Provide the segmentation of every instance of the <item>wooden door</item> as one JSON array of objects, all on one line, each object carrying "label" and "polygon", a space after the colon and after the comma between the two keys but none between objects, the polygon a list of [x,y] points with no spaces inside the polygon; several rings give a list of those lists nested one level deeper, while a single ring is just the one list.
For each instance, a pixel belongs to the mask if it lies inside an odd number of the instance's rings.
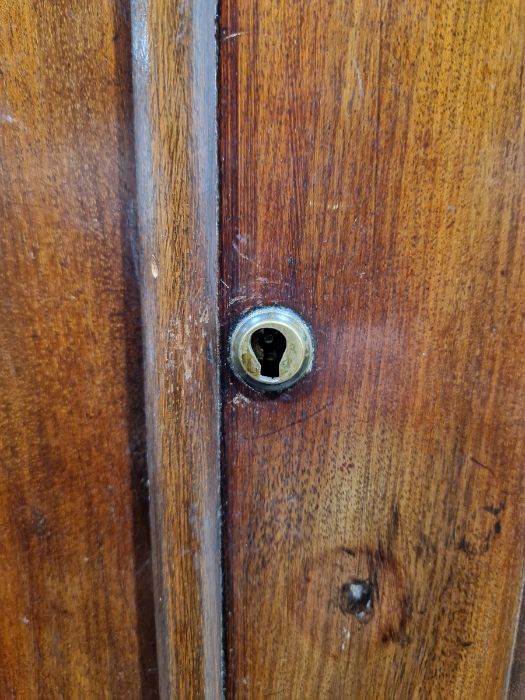
[{"label": "wooden door", "polygon": [[[220,15],[221,311],[225,329],[248,308],[261,304],[283,303],[302,314],[315,330],[317,355],[311,376],[275,401],[247,390],[224,368],[225,600],[227,691],[229,697],[333,698],[498,698],[508,683],[523,569],[525,227],[524,222],[524,94],[525,6],[524,2],[406,1],[361,2],[333,1],[247,3],[224,0]],[[367,596],[352,601],[351,584]]]},{"label": "wooden door", "polygon": [[[23,698],[481,698],[524,697],[523,623],[519,623],[524,561],[525,316],[524,117],[525,5],[522,0],[354,0],[222,0],[120,0],[24,3],[0,2],[0,118],[1,178],[0,379],[1,383],[0,600],[0,696]],[[309,322],[317,344],[311,374],[283,394],[268,396],[236,380],[228,364],[228,334],[245,311],[273,303],[288,306]]]},{"label": "wooden door", "polygon": [[135,182],[129,12],[123,2],[31,2],[0,2],[0,464],[0,698],[123,698],[156,696],[157,681],[145,445],[140,296],[133,251],[136,246]]}]

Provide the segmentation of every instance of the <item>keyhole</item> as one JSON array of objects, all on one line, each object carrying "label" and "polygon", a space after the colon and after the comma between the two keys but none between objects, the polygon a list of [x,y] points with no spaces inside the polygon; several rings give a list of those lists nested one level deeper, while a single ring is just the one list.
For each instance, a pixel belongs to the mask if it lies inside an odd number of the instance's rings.
[{"label": "keyhole", "polygon": [[286,337],[279,331],[272,328],[261,328],[254,332],[251,337],[251,346],[257,358],[261,365],[261,375],[270,378],[278,378],[280,363],[286,349]]}]

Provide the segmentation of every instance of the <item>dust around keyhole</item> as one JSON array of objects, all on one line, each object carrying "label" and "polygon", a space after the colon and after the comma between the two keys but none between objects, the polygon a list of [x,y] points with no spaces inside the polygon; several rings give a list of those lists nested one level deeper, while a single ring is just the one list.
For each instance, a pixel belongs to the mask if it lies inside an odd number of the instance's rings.
[{"label": "dust around keyhole", "polygon": [[261,328],[254,332],[251,337],[251,346],[254,353],[261,365],[261,376],[272,378],[279,378],[279,367],[287,345],[285,336],[278,330],[274,328]]}]

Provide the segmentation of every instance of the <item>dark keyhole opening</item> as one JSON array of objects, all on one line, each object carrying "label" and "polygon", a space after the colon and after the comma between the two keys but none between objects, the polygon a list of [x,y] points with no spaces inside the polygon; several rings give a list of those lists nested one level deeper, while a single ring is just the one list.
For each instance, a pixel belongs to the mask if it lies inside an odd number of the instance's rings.
[{"label": "dark keyhole opening", "polygon": [[261,375],[270,378],[278,378],[280,362],[286,349],[286,337],[279,331],[272,328],[262,328],[253,333],[251,339],[251,346],[257,358],[261,365]]}]

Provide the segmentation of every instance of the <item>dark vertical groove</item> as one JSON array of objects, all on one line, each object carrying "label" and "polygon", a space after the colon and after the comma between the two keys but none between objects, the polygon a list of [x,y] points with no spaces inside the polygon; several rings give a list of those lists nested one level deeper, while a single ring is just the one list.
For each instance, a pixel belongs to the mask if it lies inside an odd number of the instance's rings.
[{"label": "dark vertical groove", "polygon": [[[132,87],[130,76],[129,87],[130,91],[122,107],[124,116],[119,145],[120,173],[119,189],[121,202],[122,260],[125,294],[125,309],[124,313],[125,337],[128,429],[131,470],[130,481],[132,490],[133,531],[135,578],[135,593],[137,613],[137,630],[142,698],[150,700],[159,696],[158,671],[156,649],[153,581],[147,469],[143,354],[141,328],[141,306],[138,264],[136,253],[138,231],[136,220],[136,184]],[[132,76],[130,9],[129,2],[118,0],[116,8],[117,18],[116,26],[121,26],[124,32],[115,43],[123,75]]]},{"label": "dark vertical groove", "polygon": [[221,21],[223,5],[222,0],[217,0],[216,11],[216,122],[217,136],[216,149],[217,171],[217,221],[218,225],[217,240],[218,281],[217,292],[218,332],[218,345],[219,419],[219,458],[220,462],[219,475],[220,525],[220,538],[221,548],[220,555],[221,577],[221,687],[222,697],[225,698],[228,669],[227,662],[228,656],[226,652],[227,636],[226,622],[227,618],[226,595],[226,559],[227,491],[227,472],[224,462],[224,426],[223,403],[224,396],[223,367],[225,361],[227,348],[223,334],[223,313],[222,304],[224,284],[223,283],[222,206],[223,170],[221,160],[221,87],[222,83],[221,62]]},{"label": "dark vertical groove", "polygon": [[224,396],[227,377],[229,370],[227,358],[229,324],[228,303],[229,297],[230,271],[225,244],[226,235],[237,218],[238,201],[236,150],[228,148],[232,141],[227,132],[230,127],[235,133],[237,125],[237,42],[229,40],[228,35],[238,31],[236,16],[225,16],[227,4],[222,0],[218,1],[218,91],[217,110],[218,132],[219,222],[219,297],[221,360],[221,504],[222,514],[221,529],[222,551],[221,564],[223,578],[222,582],[223,654],[223,692],[228,695],[229,679],[232,665],[229,651],[230,641],[228,626],[230,614],[231,581],[228,548],[230,542],[229,527],[230,519],[228,501],[229,485],[226,458],[226,436],[224,432]]}]

